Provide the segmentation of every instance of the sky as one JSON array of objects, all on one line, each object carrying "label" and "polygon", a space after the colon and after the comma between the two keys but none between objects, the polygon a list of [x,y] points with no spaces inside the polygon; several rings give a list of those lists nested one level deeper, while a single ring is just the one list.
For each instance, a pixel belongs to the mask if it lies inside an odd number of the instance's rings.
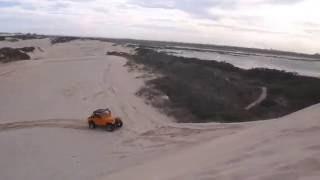
[{"label": "sky", "polygon": [[123,38],[200,43],[238,46],[285,50],[309,53],[320,53],[320,0],[314,0],[0,0],[0,32],[14,32],[47,34]]}]

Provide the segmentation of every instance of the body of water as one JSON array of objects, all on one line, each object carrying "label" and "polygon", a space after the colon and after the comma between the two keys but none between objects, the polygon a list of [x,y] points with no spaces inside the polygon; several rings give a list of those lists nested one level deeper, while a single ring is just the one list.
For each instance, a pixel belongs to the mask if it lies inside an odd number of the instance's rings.
[{"label": "body of water", "polygon": [[190,58],[197,58],[203,60],[214,60],[222,62],[226,62],[232,64],[237,67],[245,69],[258,68],[266,68],[273,69],[282,70],[290,72],[295,72],[301,75],[311,76],[320,78],[320,60],[307,58],[302,59],[301,57],[285,56],[281,56],[277,55],[248,53],[227,51],[213,52],[200,51],[184,49],[185,50],[169,49],[162,49],[158,50],[172,55]]}]

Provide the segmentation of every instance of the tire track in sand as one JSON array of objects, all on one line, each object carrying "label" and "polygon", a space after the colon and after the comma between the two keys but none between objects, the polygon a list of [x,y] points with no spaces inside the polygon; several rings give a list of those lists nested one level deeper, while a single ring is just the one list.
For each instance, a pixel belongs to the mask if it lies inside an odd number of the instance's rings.
[{"label": "tire track in sand", "polygon": [[4,131],[22,129],[28,128],[45,127],[60,128],[64,128],[80,130],[86,130],[87,128],[86,123],[80,120],[62,119],[50,119],[48,120],[44,120],[28,121],[16,122],[4,123],[0,124],[0,132]]}]

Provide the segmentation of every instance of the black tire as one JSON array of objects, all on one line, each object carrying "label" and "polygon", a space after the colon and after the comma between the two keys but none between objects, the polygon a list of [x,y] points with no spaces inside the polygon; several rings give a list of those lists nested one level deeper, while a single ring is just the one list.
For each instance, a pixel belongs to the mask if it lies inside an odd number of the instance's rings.
[{"label": "black tire", "polygon": [[110,132],[114,131],[115,127],[115,126],[111,124],[107,124],[106,126],[106,130]]},{"label": "black tire", "polygon": [[117,128],[121,128],[123,125],[123,123],[121,119],[119,118],[117,118],[116,121],[116,126]]},{"label": "black tire", "polygon": [[89,125],[89,129],[95,129],[96,127],[95,123],[91,121],[87,124]]}]

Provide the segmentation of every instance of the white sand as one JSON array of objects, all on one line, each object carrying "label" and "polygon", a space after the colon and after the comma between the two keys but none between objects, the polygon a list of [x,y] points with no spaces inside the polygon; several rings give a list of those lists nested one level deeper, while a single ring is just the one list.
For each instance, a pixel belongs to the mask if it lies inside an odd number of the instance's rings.
[{"label": "white sand", "polygon": [[280,180],[287,179],[289,180],[300,179],[316,180],[320,178],[320,144],[319,140],[320,126],[320,104],[316,106],[277,120],[265,122],[234,134],[226,136],[174,153],[166,155],[158,159],[138,166],[132,167],[110,175],[105,178],[114,180],[119,179],[147,179],[151,180],[178,179],[190,180],[197,179],[216,179],[223,180],[242,179],[249,180],[253,179]]},{"label": "white sand", "polygon": [[[38,180],[47,179],[57,180],[66,179],[149,179],[223,179],[315,179],[320,179],[320,140],[320,104],[277,120],[237,124],[176,124],[170,119],[144,103],[142,99],[135,96],[135,92],[143,85],[143,80],[135,78],[141,74],[127,71],[125,59],[113,56],[105,56],[106,51],[119,50],[127,52],[131,50],[104,42],[92,41],[75,41],[51,46],[48,39],[13,42],[0,42],[0,47],[20,47],[31,46],[42,47],[32,54],[33,60],[0,65],[0,171],[1,179],[11,180],[22,179]],[[124,127],[112,133],[106,132],[102,129],[88,130],[85,119],[94,109],[108,107],[117,115],[124,119]]]}]

